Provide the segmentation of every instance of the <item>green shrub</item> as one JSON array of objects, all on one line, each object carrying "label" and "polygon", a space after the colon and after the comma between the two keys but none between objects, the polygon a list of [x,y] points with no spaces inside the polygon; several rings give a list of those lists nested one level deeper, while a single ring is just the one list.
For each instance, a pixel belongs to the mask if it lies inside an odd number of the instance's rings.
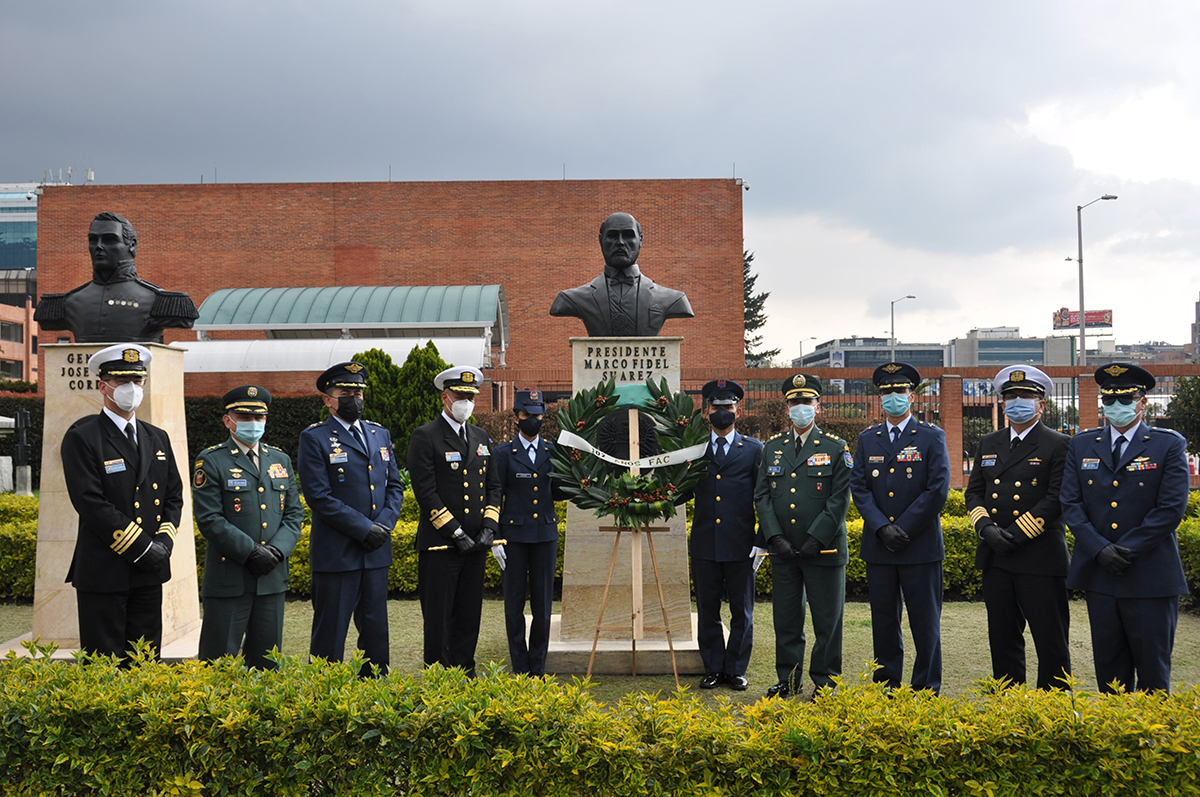
[{"label": "green shrub", "polygon": [[357,678],[360,659],[334,664],[285,657],[278,671],[248,671],[236,659],[168,665],[144,661],[123,672],[108,658],[69,668],[40,659],[11,660],[0,668],[0,792],[7,795],[63,794],[422,795],[724,795],[728,797],[911,795],[1195,794],[1200,787],[1195,741],[1200,735],[1200,689],[1193,687],[1168,695],[1100,695],[1061,691],[1046,693],[1022,687],[1004,690],[989,681],[967,698],[946,698],[905,688],[889,692],[866,677],[844,679],[839,689],[813,701],[763,700],[744,706],[724,701],[709,708],[690,690],[668,696],[633,694],[614,706],[603,706],[590,695],[588,683],[511,677],[486,668],[476,680],[442,668],[376,679]]},{"label": "green shrub", "polygon": [[37,544],[37,522],[36,517],[32,520],[22,520],[14,522],[4,522],[0,527],[0,598],[5,600],[18,599],[31,600],[33,596],[36,569],[34,563]]}]

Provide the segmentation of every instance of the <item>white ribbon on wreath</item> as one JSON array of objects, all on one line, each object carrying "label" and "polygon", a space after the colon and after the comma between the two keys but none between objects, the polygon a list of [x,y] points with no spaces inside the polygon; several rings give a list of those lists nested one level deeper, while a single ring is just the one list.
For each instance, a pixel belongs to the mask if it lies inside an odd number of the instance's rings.
[{"label": "white ribbon on wreath", "polygon": [[703,457],[709,446],[708,441],[690,447],[635,460],[620,459],[612,456],[596,448],[583,438],[570,432],[562,430],[556,443],[580,450],[613,464],[628,468],[635,467],[645,470],[692,461]]}]

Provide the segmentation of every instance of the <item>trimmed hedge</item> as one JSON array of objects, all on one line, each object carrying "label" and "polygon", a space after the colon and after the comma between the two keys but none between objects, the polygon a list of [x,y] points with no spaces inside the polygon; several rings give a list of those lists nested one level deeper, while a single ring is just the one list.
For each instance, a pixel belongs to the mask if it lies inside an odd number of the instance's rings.
[{"label": "trimmed hedge", "polygon": [[144,661],[123,672],[108,658],[80,667],[57,666],[42,659],[7,660],[0,668],[0,792],[6,795],[199,794],[286,795],[714,795],[758,797],[781,795],[1020,795],[1195,794],[1200,787],[1200,689],[1194,687],[1169,695],[1102,695],[1000,688],[988,680],[969,698],[943,698],[905,688],[890,692],[860,676],[808,703],[784,699],[708,707],[690,690],[668,696],[633,694],[611,707],[592,699],[587,683],[511,677],[490,668],[473,681],[458,670],[430,669],[420,674],[358,679],[361,656],[350,662],[304,664],[298,657],[283,657],[279,671],[247,671],[237,659],[169,665]]}]

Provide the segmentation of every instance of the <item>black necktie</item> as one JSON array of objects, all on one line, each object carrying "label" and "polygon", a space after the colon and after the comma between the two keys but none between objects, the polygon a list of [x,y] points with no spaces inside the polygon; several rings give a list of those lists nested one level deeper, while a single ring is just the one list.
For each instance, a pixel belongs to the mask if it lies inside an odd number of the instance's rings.
[{"label": "black necktie", "polygon": [[724,463],[726,455],[725,447],[726,445],[726,441],[724,437],[718,437],[716,443],[715,461],[719,465]]},{"label": "black necktie", "polygon": [[125,430],[126,435],[132,445],[137,446],[137,443],[135,427],[135,423],[131,421],[126,425]]},{"label": "black necktie", "polygon": [[366,452],[366,447],[364,439],[357,425],[351,425],[350,429],[355,439],[363,451]]},{"label": "black necktie", "polygon": [[465,423],[460,428],[460,436],[465,450],[469,450],[469,445],[467,432]]},{"label": "black necktie", "polygon": [[892,443],[895,444],[900,436],[901,430],[899,427],[893,427],[891,430]]},{"label": "black necktie", "polygon": [[531,464],[536,464],[536,453],[537,449],[535,445],[526,446],[526,452]]},{"label": "black necktie", "polygon": [[1113,465],[1114,471],[1119,465],[1124,446],[1126,442],[1126,438],[1122,435],[1116,439],[1113,449]]},{"label": "black necktie", "polygon": [[1012,437],[1010,444],[1010,452],[1015,451],[1018,446],[1020,445],[1021,439],[1020,437]]},{"label": "black necktie", "polygon": [[247,457],[250,461],[255,472],[259,472],[258,458],[256,452],[252,449],[247,449],[246,453]]}]

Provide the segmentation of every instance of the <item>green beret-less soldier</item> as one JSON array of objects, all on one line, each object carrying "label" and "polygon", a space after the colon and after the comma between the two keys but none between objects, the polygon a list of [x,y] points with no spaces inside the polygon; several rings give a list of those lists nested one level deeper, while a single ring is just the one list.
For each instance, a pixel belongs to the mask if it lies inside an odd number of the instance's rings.
[{"label": "green beret-less soldier", "polygon": [[800,694],[805,650],[804,621],[806,602],[811,606],[815,639],[808,673],[817,688],[833,686],[833,678],[841,673],[847,536],[845,519],[849,503],[849,478],[853,462],[847,443],[815,425],[822,385],[816,376],[797,374],[785,380],[782,387],[793,429],[770,438],[764,449],[754,495],[759,523],[772,555],[773,608],[778,683],[767,691],[767,697]]},{"label": "green beret-less soldier", "polygon": [[247,666],[267,669],[276,666],[264,656],[273,648],[282,646],[284,600],[288,579],[287,557],[293,552],[300,535],[303,512],[289,455],[261,442],[271,398],[267,389],[249,384],[229,391],[225,396],[223,422],[230,433],[230,440],[202,451],[195,462],[193,480],[193,504],[197,526],[207,542],[203,583],[204,615],[199,645],[199,659],[209,660],[243,651]]}]

